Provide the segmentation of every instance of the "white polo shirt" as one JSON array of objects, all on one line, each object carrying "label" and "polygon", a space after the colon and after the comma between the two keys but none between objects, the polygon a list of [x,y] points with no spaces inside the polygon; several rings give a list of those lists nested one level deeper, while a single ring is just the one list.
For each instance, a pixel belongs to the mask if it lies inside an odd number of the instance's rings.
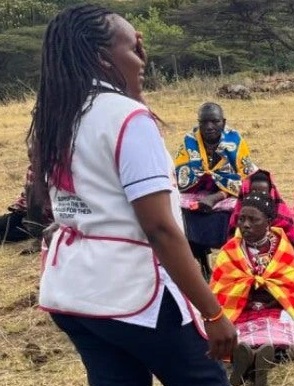
[{"label": "white polo shirt", "polygon": [[[120,178],[129,203],[138,198],[160,191],[171,191],[171,181],[169,177],[169,169],[166,158],[166,152],[164,142],[154,121],[149,117],[143,114],[136,116],[130,120],[125,131],[120,154]],[[181,312],[183,325],[189,323],[192,319],[187,307],[186,301],[176,285],[171,279],[164,268],[160,265],[159,270],[160,280],[159,289],[156,298],[148,308],[142,312],[131,317],[117,318],[116,319],[125,322],[152,328],[156,328],[159,313],[165,285],[174,298]]]}]

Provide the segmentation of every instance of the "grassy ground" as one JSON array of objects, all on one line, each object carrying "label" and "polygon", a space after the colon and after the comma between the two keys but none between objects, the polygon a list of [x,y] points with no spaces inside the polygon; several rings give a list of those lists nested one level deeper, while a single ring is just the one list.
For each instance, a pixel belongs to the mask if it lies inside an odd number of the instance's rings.
[{"label": "grassy ground", "polygon": [[[36,306],[38,289],[39,259],[37,255],[27,257],[18,255],[25,243],[0,246],[0,386],[7,386],[69,386],[86,386],[85,374],[78,357],[65,337],[57,331],[46,315],[37,310]],[[184,133],[194,125],[198,106],[205,101],[213,101],[220,102],[224,108],[229,124],[239,129],[246,138],[252,151],[252,156],[257,164],[273,172],[276,182],[287,201],[293,205],[294,157],[294,143],[292,139],[292,132],[294,124],[294,96],[289,94],[280,96],[260,95],[249,101],[218,100],[214,95],[216,83],[209,80],[195,81],[181,83],[147,95],[148,101],[154,110],[169,126],[164,129],[168,147],[173,154],[179,144]],[[24,140],[30,121],[30,112],[34,103],[30,101],[22,104],[11,104],[0,108],[1,117],[0,126],[0,210],[4,212],[7,206],[19,193],[23,183],[27,162]],[[270,386],[294,385],[294,365],[290,364],[276,367],[270,374]]]}]

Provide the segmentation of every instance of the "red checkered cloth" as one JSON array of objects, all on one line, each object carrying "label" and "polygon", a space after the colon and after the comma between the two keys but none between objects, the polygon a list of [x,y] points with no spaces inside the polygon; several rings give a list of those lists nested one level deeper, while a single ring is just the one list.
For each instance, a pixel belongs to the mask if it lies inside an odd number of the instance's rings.
[{"label": "red checkered cloth", "polygon": [[[26,192],[27,188],[33,184],[35,176],[31,165],[29,165],[27,169],[25,185],[20,195],[8,208],[9,211],[14,212],[21,212],[26,214],[27,212],[27,201]],[[49,198],[49,196],[45,203],[43,209],[44,218],[46,219],[46,223],[50,224],[53,220],[53,216],[51,208],[51,204]]]},{"label": "red checkered cloth", "polygon": [[34,179],[34,174],[32,170],[32,166],[30,164],[27,169],[25,184],[23,190],[20,195],[8,208],[9,211],[14,212],[25,212],[28,210],[27,209],[26,188],[33,183]]},{"label": "red checkered cloth", "polygon": [[294,345],[294,322],[286,312],[279,308],[275,308],[273,309],[247,310],[242,313],[235,323],[238,335],[238,341],[246,343],[252,347],[257,347],[266,344],[271,344],[276,347],[287,348]]},{"label": "red checkered cloth", "polygon": [[19,212],[26,213],[27,211],[27,203],[25,191],[22,191],[20,195],[8,208],[9,211],[12,212]]},{"label": "red checkered cloth", "polygon": [[231,321],[235,322],[245,309],[248,302],[250,290],[253,286],[256,289],[260,288],[269,292],[277,301],[291,316],[294,320],[294,249],[281,228],[271,228],[271,232],[278,235],[280,239],[277,249],[269,263],[262,274],[257,275],[253,273],[251,268],[248,263],[242,244],[242,239],[241,234],[237,235],[226,243],[223,247],[217,258],[214,266],[210,284],[213,292],[222,306],[226,315]]}]

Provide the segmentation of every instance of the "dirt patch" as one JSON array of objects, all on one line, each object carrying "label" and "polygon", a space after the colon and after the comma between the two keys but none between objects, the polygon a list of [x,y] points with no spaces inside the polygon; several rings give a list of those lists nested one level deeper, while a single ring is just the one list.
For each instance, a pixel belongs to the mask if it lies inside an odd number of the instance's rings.
[{"label": "dirt patch", "polygon": [[26,308],[32,307],[36,307],[38,303],[38,298],[37,293],[33,292],[30,292],[30,293],[22,297],[10,305],[1,308],[1,312],[5,312],[18,311],[22,310]]},{"label": "dirt patch", "polygon": [[42,352],[41,348],[35,343],[29,342],[23,351],[24,356],[32,362],[33,364],[38,365],[42,365],[48,362],[48,356],[47,354]]}]

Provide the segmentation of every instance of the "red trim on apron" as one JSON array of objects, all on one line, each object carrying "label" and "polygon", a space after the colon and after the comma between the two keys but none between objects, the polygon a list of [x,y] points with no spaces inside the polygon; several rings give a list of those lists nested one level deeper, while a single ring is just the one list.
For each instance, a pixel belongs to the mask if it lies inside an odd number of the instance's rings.
[{"label": "red trim on apron", "polygon": [[116,146],[115,151],[115,162],[118,170],[119,168],[119,162],[121,149],[123,137],[128,124],[132,118],[143,113],[144,114],[151,117],[154,120],[153,116],[152,116],[148,110],[144,109],[139,109],[135,110],[127,116],[123,123],[119,132]]},{"label": "red trim on apron", "polygon": [[[52,261],[52,266],[56,266],[57,262],[57,256],[59,247],[61,243],[64,239],[66,234],[68,234],[65,242],[68,246],[72,244],[76,238],[81,238],[95,240],[109,240],[114,241],[125,242],[151,248],[151,247],[148,243],[135,240],[116,237],[98,236],[85,235],[81,232],[76,229],[69,227],[61,227],[61,232],[57,241],[54,257]],[[125,314],[103,315],[97,315],[87,314],[75,312],[65,311],[53,309],[43,306],[39,306],[39,308],[45,311],[55,313],[59,313],[69,315],[86,317],[93,318],[116,318],[133,316],[138,314],[142,312],[146,309],[152,304],[156,297],[158,293],[159,287],[159,276],[158,261],[155,255],[153,253],[153,262],[155,273],[155,287],[154,292],[150,300],[143,307],[136,311],[129,313]]]},{"label": "red trim on apron", "polygon": [[67,233],[67,237],[64,243],[68,246],[72,245],[76,238],[93,240],[97,240],[116,241],[129,243],[137,245],[140,245],[151,248],[150,244],[146,242],[139,241],[130,239],[116,237],[106,236],[85,235],[80,231],[74,228],[70,227],[61,226],[60,229],[61,231],[57,241],[54,257],[52,261],[52,266],[56,266],[58,257],[57,258],[58,252],[58,250],[60,245],[65,238]]},{"label": "red trim on apron", "polygon": [[208,340],[208,338],[204,330],[199,324],[199,322],[196,317],[190,302],[188,298],[183,294],[182,294],[186,302],[188,310],[190,314],[195,326],[197,329],[200,335],[206,340]]}]

